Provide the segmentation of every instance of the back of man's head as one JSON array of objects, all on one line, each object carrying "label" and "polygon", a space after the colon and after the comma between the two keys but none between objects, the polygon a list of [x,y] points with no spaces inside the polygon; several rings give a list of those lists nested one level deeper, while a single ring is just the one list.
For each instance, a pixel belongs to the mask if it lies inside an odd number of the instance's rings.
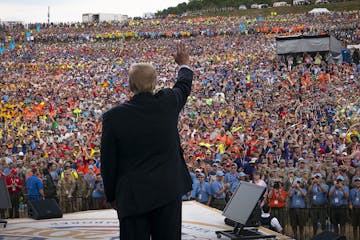
[{"label": "back of man's head", "polygon": [[265,204],[262,208],[263,212],[265,213],[269,213],[270,212],[270,208],[268,204]]},{"label": "back of man's head", "polygon": [[131,65],[129,72],[129,82],[130,90],[135,94],[147,92],[153,92],[155,88],[156,84],[156,73],[155,69],[153,65],[149,63],[138,63]]}]

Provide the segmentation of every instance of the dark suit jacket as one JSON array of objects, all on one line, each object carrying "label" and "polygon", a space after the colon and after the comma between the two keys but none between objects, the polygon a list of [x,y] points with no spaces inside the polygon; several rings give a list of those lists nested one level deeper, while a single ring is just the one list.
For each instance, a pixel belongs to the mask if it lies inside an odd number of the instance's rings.
[{"label": "dark suit jacket", "polygon": [[104,181],[105,193],[108,202],[114,201],[118,209],[119,218],[135,215],[142,214],[164,205],[176,199],[191,190],[192,181],[183,157],[177,126],[179,113],[185,104],[191,90],[193,71],[183,66],[178,73],[177,81],[172,89],[163,89],[154,95],[150,93],[141,93],[134,96],[130,101],[119,105],[106,112],[103,117],[101,148],[101,173]]}]

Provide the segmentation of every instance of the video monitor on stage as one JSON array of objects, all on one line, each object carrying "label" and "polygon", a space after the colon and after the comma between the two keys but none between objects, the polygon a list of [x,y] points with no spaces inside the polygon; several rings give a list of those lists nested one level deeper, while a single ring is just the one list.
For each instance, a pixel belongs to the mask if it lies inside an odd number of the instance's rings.
[{"label": "video monitor on stage", "polygon": [[252,214],[258,203],[259,199],[261,199],[265,192],[266,188],[252,183],[244,182],[246,181],[241,181],[238,187],[230,200],[227,204],[223,212],[224,216],[244,226],[246,226],[251,217]]}]

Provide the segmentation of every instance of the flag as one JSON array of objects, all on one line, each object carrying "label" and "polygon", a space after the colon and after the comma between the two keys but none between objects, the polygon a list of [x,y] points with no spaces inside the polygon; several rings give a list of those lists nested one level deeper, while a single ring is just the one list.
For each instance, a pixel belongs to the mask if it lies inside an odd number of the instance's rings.
[{"label": "flag", "polygon": [[14,41],[11,41],[9,45],[9,50],[12,51],[15,49],[16,45]]},{"label": "flag", "polygon": [[40,32],[41,26],[40,28],[40,24],[37,24],[36,27],[36,31],[39,32]]},{"label": "flag", "polygon": [[246,30],[245,24],[244,23],[240,23],[239,27],[241,31],[241,32],[245,32]]},{"label": "flag", "polygon": [[3,54],[5,52],[5,48],[4,47],[0,47],[0,54]]},{"label": "flag", "polygon": [[31,32],[30,31],[26,31],[26,32],[25,36],[26,34],[26,38],[29,42],[31,39]]},{"label": "flag", "polygon": [[260,22],[264,19],[263,18],[260,14],[257,19],[258,22]]}]

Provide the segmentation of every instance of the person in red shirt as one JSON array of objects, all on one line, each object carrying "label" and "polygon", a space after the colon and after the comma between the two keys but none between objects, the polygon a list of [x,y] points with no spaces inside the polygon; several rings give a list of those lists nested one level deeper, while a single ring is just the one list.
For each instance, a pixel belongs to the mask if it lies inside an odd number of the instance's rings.
[{"label": "person in red shirt", "polygon": [[286,191],[282,188],[282,184],[280,182],[276,181],[273,186],[268,195],[269,202],[269,206],[274,216],[277,217],[280,222],[280,223],[284,224],[285,220],[286,212],[286,207],[285,209],[286,203]]},{"label": "person in red shirt", "polygon": [[9,174],[5,179],[7,187],[10,197],[12,205],[12,207],[9,211],[9,217],[12,218],[19,218],[19,204],[21,195],[22,187],[23,189],[23,184],[21,179],[17,174],[17,173],[16,169],[11,169]]}]

